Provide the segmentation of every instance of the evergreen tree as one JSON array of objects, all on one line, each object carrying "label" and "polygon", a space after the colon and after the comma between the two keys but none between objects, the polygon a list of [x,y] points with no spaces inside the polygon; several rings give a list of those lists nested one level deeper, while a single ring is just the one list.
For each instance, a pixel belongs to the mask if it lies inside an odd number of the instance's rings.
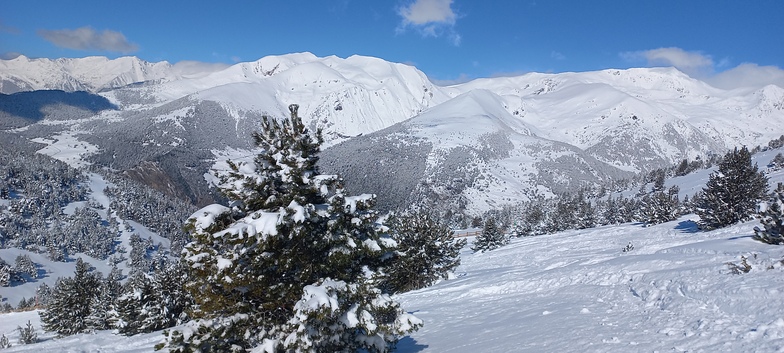
[{"label": "evergreen tree", "polygon": [[90,313],[86,319],[86,323],[89,328],[95,330],[103,330],[112,328],[116,320],[115,307],[115,303],[121,292],[122,287],[120,281],[122,278],[122,273],[117,267],[113,267],[109,274],[103,279],[99,272],[95,276],[99,285],[96,295],[90,303]]},{"label": "evergreen tree", "polygon": [[[297,115],[297,105],[291,105],[291,118],[280,123],[267,117],[263,118],[263,130],[252,135],[262,151],[256,158],[253,167],[229,163],[232,170],[222,181],[221,186],[227,196],[234,201],[232,209],[217,205],[207,206],[193,215],[188,225],[193,240],[183,250],[183,260],[189,272],[186,288],[192,295],[197,307],[190,314],[193,319],[183,331],[167,332],[166,346],[173,352],[244,352],[249,349],[267,352],[284,351],[356,351],[385,352],[393,347],[399,335],[418,328],[421,322],[413,316],[404,313],[395,302],[380,292],[369,279],[373,271],[384,265],[392,243],[376,231],[373,195],[345,197],[337,177],[320,175],[316,166],[321,138],[320,131],[313,138]],[[317,295],[318,291],[327,292],[340,304],[326,313]]]},{"label": "evergreen tree", "polygon": [[784,168],[784,154],[780,153],[779,153],[769,162],[769,167],[775,170],[778,170]]},{"label": "evergreen tree", "polygon": [[45,307],[48,305],[49,299],[51,296],[52,291],[50,287],[45,283],[41,283],[41,285],[37,288],[36,292],[37,304]]},{"label": "evergreen tree", "polygon": [[118,319],[117,326],[120,333],[130,335],[155,331],[175,326],[187,321],[186,309],[192,305],[192,300],[189,294],[185,291],[184,284],[186,278],[184,269],[179,265],[175,264],[158,270],[150,274],[138,273],[127,282],[125,292],[117,301],[117,311]]},{"label": "evergreen tree", "polygon": [[489,251],[507,244],[509,239],[497,228],[494,218],[488,218],[485,222],[482,233],[476,237],[471,249],[475,252],[485,251]]},{"label": "evergreen tree", "polygon": [[6,263],[1,259],[0,260],[0,287],[6,287],[10,285],[12,274],[12,270],[11,266]]},{"label": "evergreen tree", "polygon": [[749,220],[751,216],[756,210],[757,202],[765,197],[767,190],[767,179],[757,166],[751,164],[751,155],[747,147],[728,152],[720,163],[718,171],[711,174],[698,204],[697,213],[701,218],[699,225],[701,229],[708,230],[719,228],[739,222]]},{"label": "evergreen tree", "polygon": [[398,293],[423,288],[432,284],[439,279],[447,278],[449,272],[453,271],[460,263],[459,252],[466,243],[465,239],[456,240],[450,228],[445,224],[438,222],[431,214],[423,212],[398,215],[392,218],[387,222],[391,230],[391,235],[397,244],[394,258],[382,277],[382,288],[388,293]]},{"label": "evergreen tree", "polygon": [[771,195],[769,200],[759,212],[760,222],[764,229],[755,226],[753,239],[770,244],[778,245],[784,243],[784,185],[779,183],[777,188]]},{"label": "evergreen tree", "polygon": [[658,224],[675,220],[681,215],[681,207],[678,195],[679,191],[679,187],[674,185],[667,190],[655,191],[651,194],[645,196],[641,201],[641,220],[648,225]]},{"label": "evergreen tree", "polygon": [[33,326],[29,320],[25,327],[18,326],[17,329],[20,332],[19,341],[20,344],[30,344],[38,342],[38,337]]},{"label": "evergreen tree", "polygon": [[36,279],[38,276],[36,265],[32,261],[28,255],[21,255],[21,254],[16,257],[15,262],[15,272],[25,281],[27,280],[22,277],[26,276],[32,279]]},{"label": "evergreen tree", "polygon": [[92,301],[98,297],[99,291],[99,277],[92,273],[89,266],[78,257],[74,277],[64,278],[58,280],[51,295],[47,309],[39,314],[45,331],[54,331],[63,336],[89,331],[94,328],[88,325],[88,318],[91,313]]}]

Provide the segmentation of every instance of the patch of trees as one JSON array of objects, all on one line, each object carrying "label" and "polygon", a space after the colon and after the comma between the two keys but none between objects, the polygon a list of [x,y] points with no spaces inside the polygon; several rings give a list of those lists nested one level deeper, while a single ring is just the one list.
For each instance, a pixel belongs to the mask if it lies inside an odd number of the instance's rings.
[{"label": "patch of trees", "polygon": [[113,184],[103,191],[111,199],[109,209],[115,212],[120,218],[135,221],[145,226],[159,235],[172,241],[170,247],[173,253],[178,253],[190,240],[188,233],[183,230],[184,221],[197,209],[192,204],[167,195],[140,184],[118,176],[108,174],[104,177]]},{"label": "patch of trees", "polygon": [[63,207],[73,202],[86,201],[87,197],[86,176],[81,172],[61,162],[39,154],[9,153],[0,155],[0,199],[5,200],[0,206],[0,248],[19,248],[41,253],[48,253],[53,260],[59,261],[76,252],[82,252],[101,259],[107,258],[112,252],[118,229],[106,223],[96,211],[89,207],[77,207],[72,214],[63,214]]},{"label": "patch of trees", "polygon": [[122,285],[120,281],[124,278],[119,270],[114,267],[106,277],[96,271],[78,257],[74,276],[58,279],[54,287],[45,293],[39,287],[39,298],[44,298],[46,309],[40,313],[44,329],[64,336],[98,330],[115,329],[122,334],[130,335],[151,332],[183,323],[188,317],[185,310],[192,304],[189,294],[182,289],[185,278],[183,269],[177,264],[165,264],[152,273],[136,273]]}]

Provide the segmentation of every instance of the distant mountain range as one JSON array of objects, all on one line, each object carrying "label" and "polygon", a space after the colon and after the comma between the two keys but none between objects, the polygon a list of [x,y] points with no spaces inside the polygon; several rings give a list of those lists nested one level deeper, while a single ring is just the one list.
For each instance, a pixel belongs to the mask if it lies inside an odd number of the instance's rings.
[{"label": "distant mountain range", "polygon": [[[308,53],[268,57],[223,68],[183,70],[166,62],[150,63],[137,58],[27,59],[0,60],[0,127],[15,135],[50,145],[43,152],[74,163],[87,162],[119,170],[167,192],[202,204],[211,201],[206,174],[226,159],[253,156],[250,133],[258,128],[261,115],[285,117],[289,103],[298,103],[303,120],[313,129],[322,129],[326,140],[321,169],[342,174],[351,192],[376,192],[386,210],[414,203],[437,203],[470,214],[540,195],[548,195],[711,154],[720,154],[732,146],[759,146],[784,134],[784,88],[776,86],[721,91],[669,67],[554,74],[531,73],[519,76],[481,79],[446,87],[436,85],[414,67],[363,56],[320,58]],[[42,90],[85,91],[91,94],[67,95]]]}]

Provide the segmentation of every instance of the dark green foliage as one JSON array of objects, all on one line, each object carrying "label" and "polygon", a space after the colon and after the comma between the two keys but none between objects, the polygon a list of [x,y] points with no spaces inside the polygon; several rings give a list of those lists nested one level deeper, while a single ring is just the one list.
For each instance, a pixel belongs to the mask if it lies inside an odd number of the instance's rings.
[{"label": "dark green foliage", "polygon": [[476,237],[471,249],[475,252],[490,251],[507,244],[509,240],[501,231],[497,226],[494,218],[488,218],[485,222],[482,233]]},{"label": "dark green foliage", "polygon": [[117,300],[116,309],[118,320],[117,326],[120,333],[128,335],[151,332],[175,326],[184,323],[188,318],[185,310],[194,304],[189,293],[185,291],[184,284],[186,280],[186,270],[179,264],[173,264],[160,269],[150,274],[138,273],[127,282],[124,292]]},{"label": "dark green foliage", "polygon": [[699,225],[701,229],[710,230],[727,226],[739,222],[749,220],[756,209],[757,202],[765,197],[767,190],[767,178],[758,170],[757,166],[751,164],[751,155],[747,147],[728,152],[720,163],[718,171],[711,174],[701,197],[698,202],[697,213],[701,218]]},{"label": "dark green foliage", "polygon": [[29,255],[23,255],[19,254],[15,260],[15,265],[14,270],[20,278],[24,281],[36,279],[38,276],[38,271],[36,266],[30,258]]},{"label": "dark green foliage", "polygon": [[753,239],[766,243],[777,245],[784,244],[784,185],[779,183],[777,188],[771,195],[764,208],[759,213],[760,222],[764,229],[758,227],[754,227],[754,232]]},{"label": "dark green foliage", "polygon": [[[194,240],[185,247],[183,257],[188,273],[185,289],[193,296],[196,307],[189,313],[193,319],[184,329],[187,335],[178,331],[168,332],[166,346],[173,352],[209,351],[216,352],[242,352],[261,345],[278,350],[299,348],[306,349],[297,328],[321,326],[316,320],[332,320],[306,308],[296,309],[307,293],[306,287],[329,283],[347,290],[332,293],[349,307],[366,309],[366,326],[336,327],[332,335],[307,341],[313,347],[324,347],[327,342],[330,350],[341,351],[361,347],[371,352],[386,351],[397,341],[398,335],[419,327],[395,305],[375,305],[385,300],[369,281],[368,274],[384,265],[391,250],[376,228],[373,196],[345,197],[337,177],[319,175],[316,165],[321,137],[310,135],[297,115],[297,105],[291,105],[292,118],[279,122],[266,117],[263,122],[264,130],[254,134],[254,139],[262,151],[256,158],[252,171],[246,166],[230,163],[232,171],[222,179],[222,190],[233,201],[234,209],[213,205],[196,213],[187,226]],[[364,340],[377,343],[371,347],[357,346]],[[403,323],[408,323],[405,330],[401,329]]]},{"label": "dark green foliage", "polygon": [[382,278],[382,288],[388,293],[398,293],[423,288],[431,285],[439,279],[443,279],[460,264],[459,252],[466,243],[465,239],[454,239],[452,230],[444,224],[439,222],[429,213],[420,212],[403,214],[394,217],[388,221],[392,238],[396,241],[397,245],[394,258]]},{"label": "dark green foliage", "polygon": [[677,186],[673,186],[665,191],[662,189],[654,192],[643,197],[640,207],[640,220],[644,222],[648,225],[658,224],[675,220],[681,215],[681,210],[680,201],[678,195],[679,189]]},{"label": "dark green foliage", "polygon": [[100,293],[100,277],[90,271],[89,265],[77,258],[74,277],[64,278],[58,280],[49,300],[49,304],[46,310],[40,313],[41,320],[45,331],[53,331],[63,336],[90,331],[94,328],[89,325],[88,318],[91,313],[92,302],[97,299]]}]

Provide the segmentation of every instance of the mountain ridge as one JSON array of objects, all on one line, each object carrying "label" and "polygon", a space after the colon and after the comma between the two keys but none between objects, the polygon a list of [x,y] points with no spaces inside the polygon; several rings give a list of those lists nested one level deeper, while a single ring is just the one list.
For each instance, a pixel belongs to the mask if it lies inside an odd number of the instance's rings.
[{"label": "mountain ridge", "polygon": [[[12,108],[7,114],[27,125],[12,132],[39,141],[54,141],[48,150],[67,150],[63,140],[93,146],[75,157],[93,164],[132,171],[152,169],[139,166],[146,161],[160,164],[193,200],[204,200],[205,178],[199,178],[235,151],[248,156],[253,149],[250,133],[259,128],[262,115],[285,118],[290,103],[297,103],[304,123],[312,130],[323,130],[326,161],[341,166],[334,158],[354,158],[346,164],[357,166],[364,160],[379,164],[374,172],[390,175],[399,163],[422,180],[399,180],[406,188],[395,188],[397,204],[411,203],[410,197],[452,198],[447,204],[474,194],[486,194],[506,202],[560,192],[567,188],[667,166],[688,159],[703,158],[739,145],[762,145],[784,133],[784,89],[772,85],[750,89],[722,90],[692,78],[673,68],[642,68],[560,73],[533,73],[512,77],[483,78],[452,86],[438,86],[414,66],[358,55],[342,58],[334,56],[318,57],[310,53],[293,53],[233,65],[190,70],[188,74],[167,63],[147,63],[137,58],[31,59],[0,60],[0,90],[39,87],[68,90],[85,89],[111,103],[116,109],[70,113],[42,106],[39,121],[16,118]],[[511,170],[506,157],[496,157],[494,148],[519,157],[517,171],[504,176],[481,172]],[[90,62],[105,65],[90,77],[74,67]],[[395,155],[373,148],[374,141],[395,151]],[[515,196],[496,197],[514,188],[525,188]],[[50,81],[37,78],[45,75],[43,67],[53,69]],[[481,208],[493,207],[486,197]],[[438,128],[416,125],[421,123],[436,124]],[[369,156],[361,151],[375,151],[376,157]],[[12,102],[17,98],[11,94],[4,100]],[[348,187],[360,187],[357,183],[347,181]],[[30,64],[26,80],[24,63]],[[564,154],[577,158],[566,162]],[[454,170],[462,175],[447,175]]]}]

